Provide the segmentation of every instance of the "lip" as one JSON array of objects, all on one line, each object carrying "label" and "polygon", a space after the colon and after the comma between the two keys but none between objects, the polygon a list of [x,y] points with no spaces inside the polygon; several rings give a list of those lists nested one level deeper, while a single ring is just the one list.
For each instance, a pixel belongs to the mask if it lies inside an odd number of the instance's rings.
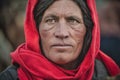
[{"label": "lip", "polygon": [[53,44],[52,47],[56,47],[63,48],[68,47],[72,47],[72,45],[68,44]]}]

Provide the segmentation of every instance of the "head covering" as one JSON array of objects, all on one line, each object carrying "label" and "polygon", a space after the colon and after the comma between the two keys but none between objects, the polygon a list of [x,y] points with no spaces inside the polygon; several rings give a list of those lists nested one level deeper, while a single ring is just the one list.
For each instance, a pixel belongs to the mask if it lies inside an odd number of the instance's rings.
[{"label": "head covering", "polygon": [[84,59],[81,63],[81,64],[77,69],[73,70],[66,70],[61,68],[57,65],[53,63],[48,60],[42,55],[40,45],[39,47],[39,43],[40,37],[39,39],[39,34],[36,28],[36,24],[34,20],[34,18],[33,11],[35,6],[37,2],[37,0],[29,0],[28,2],[26,15],[25,26],[24,24],[25,36],[26,39],[25,43],[19,46],[16,51],[11,54],[12,60],[13,60],[13,64],[15,63],[19,64],[20,67],[18,69],[18,75],[20,79],[21,80],[41,80],[45,79],[54,80],[91,80],[94,72],[95,59],[98,59],[102,61],[105,65],[107,69],[108,70],[110,75],[113,76],[119,73],[119,68],[112,60],[112,59],[107,56],[101,51],[100,50],[100,32],[98,19],[96,11],[95,2],[94,0],[87,0],[87,3],[89,8],[91,12],[92,19],[94,23],[94,25],[92,33],[92,39],[90,47]]}]

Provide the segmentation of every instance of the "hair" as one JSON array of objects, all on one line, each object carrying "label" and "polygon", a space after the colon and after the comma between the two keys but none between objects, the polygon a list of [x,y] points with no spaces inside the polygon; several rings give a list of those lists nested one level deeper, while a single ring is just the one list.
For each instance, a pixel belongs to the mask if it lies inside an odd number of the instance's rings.
[{"label": "hair", "polygon": [[[86,3],[86,0],[73,0],[73,2],[75,2],[79,7],[82,11],[83,19],[84,23],[86,27],[86,34],[84,40],[83,47],[81,53],[79,57],[79,64],[84,58],[84,57],[88,50],[89,49],[92,37],[92,32],[93,24],[93,20],[92,22],[90,11]],[[49,6],[53,4],[56,0],[38,0],[38,1],[34,9],[34,17],[36,24],[37,29],[39,32],[39,24],[40,24],[44,13],[48,8]],[[40,45],[41,47],[41,44]]]}]

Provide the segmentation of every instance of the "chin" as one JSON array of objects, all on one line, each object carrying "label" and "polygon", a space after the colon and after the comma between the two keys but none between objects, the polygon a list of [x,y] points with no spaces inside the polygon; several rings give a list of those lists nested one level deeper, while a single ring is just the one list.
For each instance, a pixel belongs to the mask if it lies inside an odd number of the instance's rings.
[{"label": "chin", "polygon": [[57,64],[62,65],[69,63],[69,61],[63,58],[59,58],[52,60],[52,61]]}]

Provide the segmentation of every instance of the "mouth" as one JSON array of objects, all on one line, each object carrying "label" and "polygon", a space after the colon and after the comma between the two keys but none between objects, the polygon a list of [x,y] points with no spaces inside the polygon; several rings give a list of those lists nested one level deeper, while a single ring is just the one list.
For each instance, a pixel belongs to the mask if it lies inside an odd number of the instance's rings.
[{"label": "mouth", "polygon": [[52,45],[52,47],[63,48],[73,47],[71,46],[73,45],[67,44],[56,44]]},{"label": "mouth", "polygon": [[70,51],[73,49],[73,45],[67,44],[53,44],[51,47],[51,48],[59,53],[62,53]]}]

